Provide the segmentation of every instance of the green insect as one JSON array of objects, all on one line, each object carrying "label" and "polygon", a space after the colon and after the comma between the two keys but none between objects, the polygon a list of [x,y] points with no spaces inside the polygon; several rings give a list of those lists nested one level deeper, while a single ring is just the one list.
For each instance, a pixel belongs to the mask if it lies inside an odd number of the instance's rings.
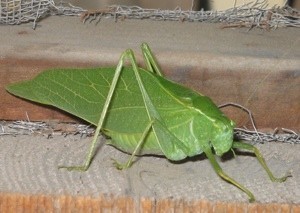
[{"label": "green insect", "polygon": [[[243,191],[248,195],[251,202],[255,200],[254,195],[246,188],[224,173],[215,158],[213,150],[217,156],[221,156],[232,149],[243,149],[253,151],[261,165],[266,171],[272,181],[282,182],[286,180],[287,176],[280,178],[275,178],[265,162],[258,149],[249,144],[233,141],[234,122],[225,116],[213,102],[210,98],[164,78],[148,45],[144,43],[141,46],[147,69],[138,67],[132,50],[128,49],[122,55],[116,68],[70,69],[54,69],[45,71],[32,80],[9,85],[6,89],[14,95],[40,103],[57,107],[83,119],[97,126],[93,140],[84,164],[80,166],[59,166],[71,170],[86,171],[90,166],[94,153],[98,135],[100,131],[111,138],[110,144],[126,152],[131,153],[129,160],[124,164],[114,162],[118,169],[130,168],[135,155],[152,154],[163,155],[170,160],[176,161],[200,154],[204,152],[218,175]],[[131,66],[125,68],[124,64],[126,60],[130,60]]]}]

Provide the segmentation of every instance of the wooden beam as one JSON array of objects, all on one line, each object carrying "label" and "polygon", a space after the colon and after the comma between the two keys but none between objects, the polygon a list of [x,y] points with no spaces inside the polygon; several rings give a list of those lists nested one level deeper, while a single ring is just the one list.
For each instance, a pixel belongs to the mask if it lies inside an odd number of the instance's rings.
[{"label": "wooden beam", "polygon": [[250,213],[259,212],[300,212],[300,204],[283,203],[279,204],[275,203],[264,204],[256,203],[250,204],[237,202],[233,203],[208,201],[208,200],[191,201],[164,199],[156,201],[152,199],[144,198],[139,199],[139,202],[135,202],[134,198],[126,197],[119,197],[103,195],[94,198],[90,197],[74,196],[63,195],[59,196],[43,195],[6,194],[0,193],[0,211],[3,212],[80,212],[151,212],[159,213],[172,212],[207,212],[211,213],[224,212],[246,212]]}]

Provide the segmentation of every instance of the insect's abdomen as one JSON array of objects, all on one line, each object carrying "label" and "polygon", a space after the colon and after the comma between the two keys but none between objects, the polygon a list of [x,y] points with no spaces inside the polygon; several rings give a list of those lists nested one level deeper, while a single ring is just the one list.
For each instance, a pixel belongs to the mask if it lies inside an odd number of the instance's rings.
[{"label": "insect's abdomen", "polygon": [[[142,134],[138,133],[133,134],[119,133],[104,130],[104,133],[108,136],[112,138],[108,144],[109,144],[123,151],[128,153],[132,153],[134,151],[138,144],[142,136]],[[138,155],[149,154],[163,155],[163,154],[156,140],[153,136],[153,134],[150,134],[142,145],[138,153]]]}]

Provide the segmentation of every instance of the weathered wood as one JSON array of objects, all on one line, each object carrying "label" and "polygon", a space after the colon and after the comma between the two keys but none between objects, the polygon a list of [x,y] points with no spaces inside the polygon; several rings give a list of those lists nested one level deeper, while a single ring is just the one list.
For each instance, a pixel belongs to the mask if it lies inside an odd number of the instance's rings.
[{"label": "weathered wood", "polygon": [[[169,67],[163,66],[167,77],[183,84],[209,96],[217,103],[234,102],[244,105],[250,109],[253,113],[258,127],[263,128],[272,128],[281,127],[295,129],[300,129],[299,113],[300,108],[299,103],[299,90],[300,80],[297,76],[297,71],[282,70],[278,70],[264,81],[261,85],[259,81],[269,74],[270,70],[235,70],[230,67],[218,70],[209,70],[191,66],[189,68],[187,63],[186,67],[181,65]],[[51,120],[72,121],[78,121],[76,118],[52,107],[48,107],[17,98],[9,94],[5,90],[5,85],[15,82],[30,79],[46,68],[63,67],[92,67],[93,65],[85,63],[57,61],[53,60],[33,60],[12,58],[0,60],[0,96],[2,100],[0,104],[1,109],[0,114],[0,119],[11,120],[27,120],[27,114],[30,120]],[[248,115],[238,109],[230,108],[223,110],[240,126],[245,125],[249,125],[249,120]],[[251,94],[256,83],[257,87],[257,92]]]},{"label": "weathered wood", "polygon": [[[60,111],[39,106],[16,98],[8,94],[4,89],[5,85],[14,82],[29,79],[46,68],[55,67],[91,67],[108,65],[115,66],[122,51],[128,48],[133,48],[142,62],[138,46],[143,42],[148,42],[155,54],[167,77],[192,88],[211,97],[218,105],[227,102],[236,102],[249,108],[254,114],[258,127],[263,128],[284,127],[300,131],[300,104],[300,80],[299,76],[300,56],[298,29],[287,28],[269,32],[254,29],[246,33],[246,29],[236,30],[219,28],[214,24],[163,22],[128,20],[116,23],[112,20],[103,20],[96,26],[92,24],[80,24],[79,19],[68,17],[53,17],[43,20],[41,27],[34,31],[27,25],[13,26],[4,26],[0,32],[0,98],[0,119],[7,119],[11,120],[26,119],[26,112],[31,120],[46,120],[57,119],[65,121],[75,120]],[[241,126],[250,122],[246,114],[236,109],[226,109],[227,114]]]},{"label": "weathered wood", "polygon": [[1,193],[0,196],[0,212],[62,212],[60,213],[69,212],[130,212],[135,213],[139,212],[148,213],[183,212],[191,212],[195,213],[200,212],[216,213],[225,212],[245,212],[249,213],[260,212],[273,212],[284,213],[293,212],[295,213],[300,212],[300,205],[284,203],[280,204],[273,203],[267,204],[253,203],[255,204],[239,203],[216,202],[205,200],[191,201],[164,199],[156,201],[145,198],[140,198],[138,206],[131,197],[118,197],[101,195],[101,196],[93,198],[89,197],[79,197],[64,195],[60,196],[42,195],[7,194]]}]

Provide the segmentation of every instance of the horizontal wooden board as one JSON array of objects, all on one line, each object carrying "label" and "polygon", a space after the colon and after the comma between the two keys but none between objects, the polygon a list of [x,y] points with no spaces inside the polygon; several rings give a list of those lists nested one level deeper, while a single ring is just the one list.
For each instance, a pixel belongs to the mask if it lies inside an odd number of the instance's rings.
[{"label": "horizontal wooden board", "polygon": [[[8,94],[4,88],[9,83],[30,79],[46,68],[61,67],[75,67],[116,66],[120,55],[126,48],[134,48],[141,65],[142,63],[139,45],[143,42],[147,42],[151,47],[163,69],[167,77],[209,96],[218,104],[233,102],[243,105],[251,110],[255,117],[258,128],[278,128],[282,127],[296,130],[300,130],[300,108],[299,104],[300,96],[300,79],[299,75],[300,59],[299,40],[297,36],[298,32],[296,28],[283,28],[268,32],[257,29],[221,29],[218,24],[163,22],[147,20],[128,20],[116,22],[109,19],[104,19],[96,25],[87,23],[83,25],[78,17],[51,17],[42,21],[40,27],[33,31],[29,25],[11,26],[4,26],[0,32],[0,87],[1,105],[0,118],[12,120],[27,119],[26,113],[31,120],[48,120],[57,119],[65,121],[75,120],[60,111],[39,106],[16,98]],[[228,114],[239,126],[249,124],[249,119],[246,114],[237,109],[226,109]]]},{"label": "horizontal wooden board", "polygon": [[[299,101],[300,81],[296,71],[290,70],[278,70],[262,82],[260,81],[267,76],[269,71],[261,70],[246,69],[241,71],[230,68],[212,70],[194,66],[170,66],[163,66],[165,73],[168,78],[194,89],[199,92],[209,96],[218,104],[229,102],[233,102],[241,104],[251,110],[254,115],[256,123],[259,128],[278,128],[282,127],[296,130],[300,130],[299,113],[300,108]],[[26,120],[28,115],[29,120],[48,120],[79,121],[74,117],[54,108],[40,105],[14,97],[5,90],[5,86],[11,83],[30,79],[46,68],[63,67],[93,67],[93,64],[74,62],[51,60],[41,60],[11,58],[0,60],[0,95],[2,98],[1,104],[0,119],[13,120]],[[225,108],[224,110],[239,126],[250,125],[248,114],[236,108]],[[256,84],[257,90],[255,88]]]},{"label": "horizontal wooden board", "polygon": [[273,203],[267,204],[263,204],[253,203],[255,204],[240,203],[214,202],[205,200],[191,201],[164,199],[157,201],[145,198],[141,198],[138,206],[132,198],[124,197],[118,197],[103,195],[96,198],[86,197],[62,196],[40,195],[7,194],[0,193],[0,212],[49,212],[91,212],[89,213],[98,212],[150,212],[160,213],[171,212],[191,212],[195,213],[206,212],[210,213],[231,212],[245,212],[250,213],[263,212],[274,213],[272,212],[281,213],[295,213],[300,212],[300,205],[284,203],[280,204]]}]

